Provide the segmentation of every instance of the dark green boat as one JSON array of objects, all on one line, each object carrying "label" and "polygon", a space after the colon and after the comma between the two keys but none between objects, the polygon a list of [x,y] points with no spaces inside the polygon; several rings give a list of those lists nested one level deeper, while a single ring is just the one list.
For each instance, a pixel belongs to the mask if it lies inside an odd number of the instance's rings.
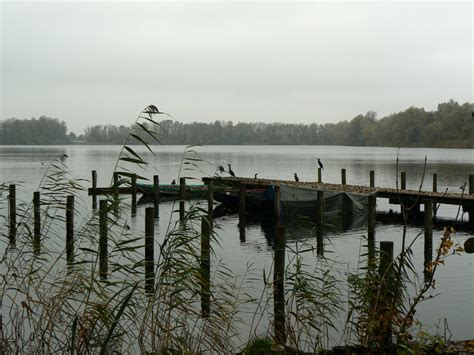
[{"label": "dark green boat", "polygon": [[[204,198],[207,191],[207,185],[185,185],[185,199]],[[160,197],[167,198],[179,198],[180,190],[180,185],[163,184],[159,184],[160,192]],[[154,186],[151,184],[145,184],[137,183],[137,190],[147,197],[153,197],[154,190]]]}]

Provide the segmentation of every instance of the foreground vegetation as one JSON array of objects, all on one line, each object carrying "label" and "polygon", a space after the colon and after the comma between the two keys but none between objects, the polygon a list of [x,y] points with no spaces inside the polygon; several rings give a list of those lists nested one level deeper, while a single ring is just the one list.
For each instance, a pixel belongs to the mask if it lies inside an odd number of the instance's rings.
[{"label": "foreground vegetation", "polygon": [[[171,144],[188,145],[195,144],[216,145],[223,144],[324,145],[419,147],[464,148],[474,148],[474,121],[471,116],[474,109],[473,103],[459,104],[452,100],[445,103],[440,103],[435,111],[429,112],[421,108],[411,107],[406,110],[378,119],[376,113],[371,111],[355,117],[349,121],[321,124],[257,123],[234,123],[226,121],[217,121],[213,123],[185,123],[169,120],[161,122],[157,136],[162,144]],[[24,120],[10,119],[0,122],[0,144],[68,144],[78,142],[86,144],[123,144],[129,132],[129,126],[97,125],[88,128],[80,135],[71,132],[67,135],[65,123],[51,118],[40,117],[39,119]]]}]

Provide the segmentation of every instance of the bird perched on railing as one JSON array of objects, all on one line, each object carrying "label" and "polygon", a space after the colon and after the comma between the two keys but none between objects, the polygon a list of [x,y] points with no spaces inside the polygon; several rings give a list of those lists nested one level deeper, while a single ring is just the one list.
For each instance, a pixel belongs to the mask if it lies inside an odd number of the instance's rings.
[{"label": "bird perched on railing", "polygon": [[231,164],[228,164],[228,173],[233,177],[235,177],[235,173],[234,172],[231,168]]},{"label": "bird perched on railing", "polygon": [[294,178],[295,182],[299,182],[299,176],[298,178],[297,173],[294,173]]},{"label": "bird perched on railing", "polygon": [[320,158],[317,158],[317,162],[320,168],[323,169],[324,169],[322,162],[321,162]]}]

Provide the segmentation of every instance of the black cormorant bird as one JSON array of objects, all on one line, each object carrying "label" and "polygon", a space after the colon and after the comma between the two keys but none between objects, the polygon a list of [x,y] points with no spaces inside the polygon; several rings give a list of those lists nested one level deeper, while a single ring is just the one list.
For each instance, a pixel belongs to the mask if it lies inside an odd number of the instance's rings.
[{"label": "black cormorant bird", "polygon": [[321,169],[324,169],[322,162],[321,163],[320,158],[317,158],[317,160],[318,164]]},{"label": "black cormorant bird", "polygon": [[176,181],[174,178],[171,183],[171,185],[176,185]]},{"label": "black cormorant bird", "polygon": [[255,173],[254,178],[256,181],[258,173]]},{"label": "black cormorant bird", "polygon": [[231,168],[231,164],[228,164],[228,173],[233,177],[235,177],[235,173],[234,172]]},{"label": "black cormorant bird", "polygon": [[220,172],[220,173],[224,173],[225,171],[224,167],[221,165],[220,166],[219,164],[218,169]]},{"label": "black cormorant bird", "polygon": [[297,173],[294,173],[294,178],[296,182],[299,182],[299,177],[298,179]]}]

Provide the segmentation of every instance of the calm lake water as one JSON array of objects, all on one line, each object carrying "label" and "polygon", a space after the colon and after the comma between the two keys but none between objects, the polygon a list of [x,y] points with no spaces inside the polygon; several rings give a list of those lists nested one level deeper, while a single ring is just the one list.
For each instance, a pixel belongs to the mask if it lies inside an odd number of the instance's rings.
[{"label": "calm lake water", "polygon": [[[237,176],[253,177],[256,172],[260,178],[291,179],[296,172],[302,181],[315,181],[317,173],[316,158],[320,157],[324,165],[323,182],[340,182],[340,169],[347,169],[347,184],[368,185],[370,169],[375,171],[376,186],[396,187],[397,155],[399,159],[398,171],[407,171],[407,188],[418,189],[422,177],[425,155],[427,159],[426,171],[423,190],[431,190],[433,172],[438,174],[438,191],[461,192],[460,188],[474,172],[474,150],[464,149],[438,149],[320,146],[210,146],[193,148],[196,152],[187,152],[186,156],[200,159],[199,168],[188,165],[193,170],[182,170],[181,175],[197,178],[199,184],[201,177],[213,175],[218,165],[230,163]],[[17,189],[17,195],[27,201],[31,201],[32,192],[36,189],[50,161],[61,154],[68,154],[66,162],[75,178],[90,179],[92,169],[97,171],[99,187],[109,185],[121,146],[0,146],[0,182],[11,182],[22,183]],[[474,253],[449,257],[445,266],[440,268],[436,276],[437,297],[419,305],[418,318],[433,334],[439,324],[439,332],[443,333],[446,318],[453,340],[474,338]],[[273,252],[272,246],[259,223],[247,225],[245,242],[239,238],[238,219],[236,215],[223,217],[217,220],[222,247],[216,250],[217,257],[239,275],[244,273],[247,265],[251,264],[254,270],[271,269]],[[347,272],[357,272],[359,256],[363,249],[366,228],[327,234],[325,241],[325,254],[342,280],[347,279]],[[155,157],[143,148],[137,148],[152,165],[147,171],[141,173],[150,178],[157,173],[162,183],[168,183],[178,177],[185,146],[155,146]],[[396,254],[400,250],[401,226],[378,223],[376,229],[376,241],[394,241]],[[174,207],[173,202],[166,202],[160,206],[160,219],[157,223],[157,244],[166,231],[168,221]],[[421,272],[423,265],[423,236],[414,242],[415,265]],[[437,214],[442,217],[454,217],[459,210],[453,206],[443,206]],[[132,219],[130,226],[142,229],[144,207],[140,206],[138,215]],[[377,210],[400,209],[380,199],[377,202]],[[421,231],[421,227],[408,227],[408,239],[413,240]],[[453,236],[456,243],[463,243],[470,235],[464,231]],[[84,214],[90,209],[90,199],[84,193],[81,208]],[[247,291],[258,298],[262,291],[258,285],[254,285]],[[313,254],[308,254],[308,265],[316,265],[319,259]],[[443,232],[434,231],[434,251]],[[297,238],[288,238],[288,248],[294,248]],[[304,242],[316,246],[316,241],[308,236]],[[340,342],[342,334],[335,334],[334,344]],[[6,205],[1,205],[0,214],[6,216]],[[251,320],[244,315],[246,322]]]}]

